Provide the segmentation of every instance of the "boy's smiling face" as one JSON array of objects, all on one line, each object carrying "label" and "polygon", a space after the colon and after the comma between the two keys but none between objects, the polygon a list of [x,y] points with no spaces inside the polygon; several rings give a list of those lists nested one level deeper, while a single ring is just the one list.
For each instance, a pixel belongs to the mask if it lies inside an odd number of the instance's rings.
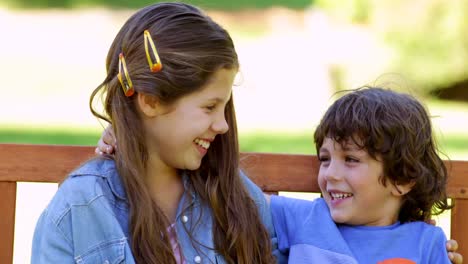
[{"label": "boy's smiling face", "polygon": [[385,226],[393,224],[398,220],[398,216],[402,201],[402,195],[391,182],[387,181],[385,187],[380,180],[383,175],[383,163],[371,157],[365,149],[360,149],[351,139],[343,145],[328,137],[324,140],[319,152],[320,166],[318,180],[323,196],[330,210],[334,222],[353,225],[380,226]]}]

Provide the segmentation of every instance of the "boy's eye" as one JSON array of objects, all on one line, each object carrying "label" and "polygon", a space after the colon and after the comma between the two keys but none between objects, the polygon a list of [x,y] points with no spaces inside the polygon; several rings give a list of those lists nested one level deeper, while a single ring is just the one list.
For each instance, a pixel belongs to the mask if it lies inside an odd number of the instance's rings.
[{"label": "boy's eye", "polygon": [[321,163],[329,161],[329,157],[327,156],[319,156],[319,158],[318,158],[320,162]]},{"label": "boy's eye", "polygon": [[351,157],[347,156],[345,159],[346,162],[350,162],[355,163],[359,162],[359,160],[353,157]]}]

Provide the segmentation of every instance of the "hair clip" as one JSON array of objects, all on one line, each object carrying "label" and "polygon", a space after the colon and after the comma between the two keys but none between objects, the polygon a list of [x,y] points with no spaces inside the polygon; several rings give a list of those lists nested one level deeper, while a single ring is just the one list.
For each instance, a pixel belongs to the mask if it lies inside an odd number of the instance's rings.
[{"label": "hair clip", "polygon": [[[156,47],[150,34],[148,30],[144,30],[144,43],[145,47],[146,55],[150,69],[153,72],[159,72],[162,68],[162,64],[159,57]],[[149,51],[148,42],[151,47],[152,52],[155,59],[155,63],[154,63]]]},{"label": "hair clip", "polygon": [[[129,97],[133,95],[135,91],[127,69],[125,59],[123,53],[119,53],[119,72],[117,76],[119,81],[120,82],[124,92],[125,96]],[[123,69],[125,80],[122,76],[122,71]]]}]

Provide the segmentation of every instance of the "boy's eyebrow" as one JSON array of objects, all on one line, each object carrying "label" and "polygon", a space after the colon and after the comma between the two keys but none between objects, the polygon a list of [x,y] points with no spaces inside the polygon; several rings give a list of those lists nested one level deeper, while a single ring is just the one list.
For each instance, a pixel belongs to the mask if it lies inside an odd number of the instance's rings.
[{"label": "boy's eyebrow", "polygon": [[347,144],[343,146],[342,147],[343,151],[347,151],[362,150],[359,147],[354,144]]},{"label": "boy's eyebrow", "polygon": [[319,152],[323,152],[321,151],[325,152],[328,152],[328,149],[322,146],[321,148],[320,146]]},{"label": "boy's eyebrow", "polygon": [[359,151],[364,149],[358,145],[358,144],[353,141],[353,139],[350,139],[345,142],[343,143],[345,144],[340,144],[342,148],[343,151]]}]

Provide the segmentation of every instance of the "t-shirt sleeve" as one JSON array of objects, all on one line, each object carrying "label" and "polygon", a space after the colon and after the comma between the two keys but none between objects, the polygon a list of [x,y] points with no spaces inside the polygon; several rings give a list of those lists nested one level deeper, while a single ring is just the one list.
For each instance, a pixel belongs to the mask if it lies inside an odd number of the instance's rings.
[{"label": "t-shirt sleeve", "polygon": [[310,253],[313,249],[315,256],[311,257],[316,260],[321,259],[336,259],[347,260],[344,262],[326,262],[329,263],[355,263],[354,257],[336,225],[332,219],[325,201],[319,198],[312,201],[276,196],[271,196],[271,210],[273,222],[277,237],[279,250],[289,255],[289,259],[291,262],[291,253],[294,247],[295,258],[301,258],[297,252]]},{"label": "t-shirt sleeve", "polygon": [[312,209],[315,204],[315,201],[309,201],[274,195],[272,195],[270,205],[273,224],[277,237],[279,250],[283,252],[288,252],[290,248],[297,239],[296,238],[304,228],[303,225],[307,224],[307,220],[313,211]]},{"label": "t-shirt sleeve", "polygon": [[288,207],[284,197],[273,195],[271,196],[270,204],[271,214],[273,221],[273,225],[276,233],[278,244],[278,249],[282,252],[288,252],[290,247],[289,239],[288,235],[286,215],[285,211]]},{"label": "t-shirt sleeve", "polygon": [[270,210],[270,206],[267,202],[265,197],[261,189],[254,183],[240,170],[239,174],[245,186],[255,203],[258,209],[259,215],[264,225],[269,233],[272,246],[272,254],[277,258],[277,263],[281,264],[283,263],[287,263],[287,255],[285,255],[280,251],[278,249],[277,240],[277,236],[273,227]]},{"label": "t-shirt sleeve", "polygon": [[426,240],[429,244],[428,246],[431,250],[426,251],[429,255],[428,262],[426,263],[444,263],[449,264],[451,263],[448,257],[448,253],[446,249],[446,243],[447,239],[443,231],[440,227],[433,227],[434,232],[432,233],[432,237],[426,239]]}]

